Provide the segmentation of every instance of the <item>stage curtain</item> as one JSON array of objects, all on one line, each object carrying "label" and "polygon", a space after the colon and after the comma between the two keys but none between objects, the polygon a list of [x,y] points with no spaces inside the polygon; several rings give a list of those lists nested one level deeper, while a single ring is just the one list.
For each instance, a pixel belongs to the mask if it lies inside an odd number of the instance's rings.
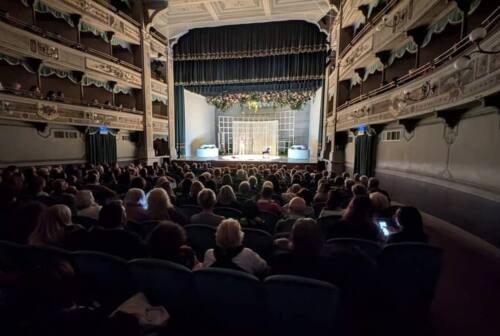
[{"label": "stage curtain", "polygon": [[324,74],[326,55],[323,51],[318,53],[284,55],[258,58],[232,59],[226,59],[206,61],[191,61],[175,62],[174,68],[176,85],[188,86],[193,85],[210,85],[275,82],[286,81],[321,80]]},{"label": "stage curtain", "polygon": [[377,139],[376,135],[372,135],[362,134],[364,135],[357,136],[355,142],[355,153],[354,168],[354,172],[361,175],[365,175],[370,177],[373,176],[376,162],[376,144]]},{"label": "stage curtain", "polygon": [[88,162],[92,164],[113,164],[117,162],[117,151],[116,136],[111,134],[87,133],[86,140],[86,149]]},{"label": "stage curtain", "polygon": [[302,21],[288,21],[284,22],[276,22],[193,29],[187,34],[181,37],[174,47],[174,61],[203,60],[260,57],[323,51],[327,50],[326,34],[320,32],[314,24]]},{"label": "stage curtain", "polygon": [[185,111],[184,90],[184,86],[176,86],[174,91],[175,111],[175,126],[176,148],[179,155],[185,155]]}]

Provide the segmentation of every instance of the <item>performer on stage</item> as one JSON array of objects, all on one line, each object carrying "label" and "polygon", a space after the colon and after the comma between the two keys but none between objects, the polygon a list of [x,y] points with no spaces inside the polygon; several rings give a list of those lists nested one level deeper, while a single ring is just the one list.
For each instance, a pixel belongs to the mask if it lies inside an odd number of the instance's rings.
[{"label": "performer on stage", "polygon": [[262,152],[263,158],[266,158],[267,155],[267,158],[270,154],[270,149],[271,151],[270,147],[266,147],[264,151]]},{"label": "performer on stage", "polygon": [[245,153],[245,140],[244,138],[240,138],[239,148],[238,155],[244,155]]}]

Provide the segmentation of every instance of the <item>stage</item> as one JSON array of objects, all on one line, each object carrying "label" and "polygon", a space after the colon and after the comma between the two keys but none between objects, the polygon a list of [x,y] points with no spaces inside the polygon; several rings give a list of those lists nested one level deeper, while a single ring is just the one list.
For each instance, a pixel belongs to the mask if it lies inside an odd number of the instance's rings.
[{"label": "stage", "polygon": [[275,164],[286,165],[290,167],[298,166],[301,167],[309,165],[315,168],[317,164],[317,159],[302,160],[298,159],[290,159],[286,156],[264,155],[221,155],[223,156],[211,157],[182,157],[173,161],[191,163],[195,162],[200,163],[210,163],[214,167],[220,167],[233,166],[237,164],[250,164],[255,165],[268,164]]}]

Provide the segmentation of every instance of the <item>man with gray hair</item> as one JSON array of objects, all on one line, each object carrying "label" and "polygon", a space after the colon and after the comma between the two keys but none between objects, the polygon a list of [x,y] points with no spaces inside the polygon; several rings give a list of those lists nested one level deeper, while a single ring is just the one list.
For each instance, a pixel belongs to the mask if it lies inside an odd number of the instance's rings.
[{"label": "man with gray hair", "polygon": [[224,217],[217,215],[213,213],[213,209],[216,204],[216,195],[211,189],[205,188],[198,193],[197,199],[198,203],[202,209],[201,213],[196,214],[191,217],[191,223],[196,224],[202,224],[209,225],[217,227],[222,220],[224,220]]}]

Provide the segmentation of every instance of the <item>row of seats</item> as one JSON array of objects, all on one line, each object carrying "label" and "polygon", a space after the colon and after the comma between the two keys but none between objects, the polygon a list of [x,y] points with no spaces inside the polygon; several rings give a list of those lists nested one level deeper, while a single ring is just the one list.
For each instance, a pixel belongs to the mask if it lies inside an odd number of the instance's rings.
[{"label": "row of seats", "polygon": [[266,330],[278,334],[289,334],[301,330],[316,331],[326,335],[335,332],[339,298],[339,290],[332,284],[300,277],[283,275],[271,276],[261,282],[258,278],[243,272],[225,269],[209,268],[192,271],[180,265],[166,261],[151,259],[138,259],[128,262],[119,258],[98,252],[81,251],[72,253],[53,247],[44,247],[22,246],[8,242],[0,241],[1,262],[9,259],[17,264],[31,265],[58,260],[67,260],[73,264],[78,278],[85,283],[87,300],[97,300],[110,311],[138,291],[143,292],[153,305],[163,305],[172,316],[172,323],[187,325],[198,319],[203,321],[203,325],[213,329],[223,325],[225,330]]}]

